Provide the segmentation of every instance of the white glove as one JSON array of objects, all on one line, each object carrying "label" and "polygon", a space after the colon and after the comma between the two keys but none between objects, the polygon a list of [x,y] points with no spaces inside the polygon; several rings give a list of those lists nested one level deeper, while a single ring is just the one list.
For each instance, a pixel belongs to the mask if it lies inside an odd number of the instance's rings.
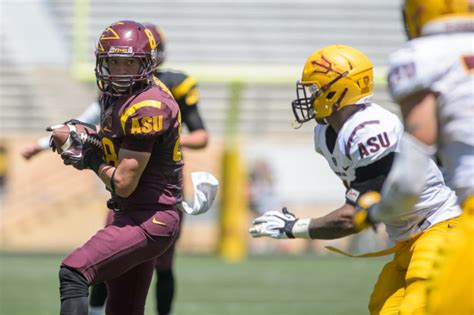
[{"label": "white glove", "polygon": [[304,238],[309,238],[309,233],[308,228],[310,219],[304,219],[302,220],[297,218],[284,207],[281,212],[277,211],[268,211],[253,221],[253,227],[249,229],[249,233],[255,238],[267,236],[278,239],[282,239],[299,237]]},{"label": "white glove", "polygon": [[179,205],[179,209],[187,214],[194,215],[202,214],[208,211],[211,207],[214,201],[216,196],[219,183],[215,177],[209,173],[205,172],[194,172],[191,174],[194,191],[194,198],[193,207],[190,207],[187,203],[183,201],[181,205]]}]

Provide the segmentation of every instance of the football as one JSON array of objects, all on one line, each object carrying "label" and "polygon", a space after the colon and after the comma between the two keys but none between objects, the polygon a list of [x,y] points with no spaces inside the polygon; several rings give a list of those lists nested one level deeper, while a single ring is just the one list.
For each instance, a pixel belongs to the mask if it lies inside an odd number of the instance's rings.
[{"label": "football", "polygon": [[58,155],[67,150],[74,150],[71,136],[70,138],[70,132],[75,131],[78,135],[85,144],[87,142],[91,144],[100,152],[102,151],[102,146],[100,138],[96,131],[92,128],[81,124],[64,124],[60,125],[51,126],[52,133],[51,137],[56,147]]}]

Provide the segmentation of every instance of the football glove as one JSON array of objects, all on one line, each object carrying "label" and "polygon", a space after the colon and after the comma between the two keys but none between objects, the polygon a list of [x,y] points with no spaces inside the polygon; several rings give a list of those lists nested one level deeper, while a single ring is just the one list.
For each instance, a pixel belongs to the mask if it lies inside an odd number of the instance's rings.
[{"label": "football glove", "polygon": [[[97,133],[97,127],[96,125],[80,121],[81,120],[73,119],[69,119],[62,124],[67,125],[83,125],[92,129],[96,131]],[[52,136],[51,136],[49,140],[49,146],[53,152],[56,152],[57,150],[56,145]],[[46,131],[51,132],[53,131],[53,126],[48,126],[46,129]]]},{"label": "football glove", "polygon": [[78,170],[91,169],[98,174],[99,167],[103,162],[96,149],[88,142],[83,142],[80,137],[76,132],[72,131],[71,130],[70,135],[72,142],[71,148],[61,153],[61,157],[65,165],[71,165]]},{"label": "football glove", "polygon": [[381,200],[381,196],[380,193],[373,191],[369,191],[358,198],[356,208],[356,212],[353,218],[354,226],[356,231],[358,232],[366,228],[370,227],[374,228],[375,224],[379,223],[374,220],[372,215]]},{"label": "football glove", "polygon": [[97,126],[93,124],[80,121],[81,120],[73,119],[69,119],[62,124],[67,125],[83,125],[92,129],[97,132]]},{"label": "football glove", "polygon": [[296,223],[300,221],[296,216],[289,212],[285,206],[281,212],[277,211],[267,211],[261,216],[257,218],[253,221],[253,227],[248,230],[251,236],[255,238],[262,237],[270,237],[278,239],[295,238],[293,229]]}]

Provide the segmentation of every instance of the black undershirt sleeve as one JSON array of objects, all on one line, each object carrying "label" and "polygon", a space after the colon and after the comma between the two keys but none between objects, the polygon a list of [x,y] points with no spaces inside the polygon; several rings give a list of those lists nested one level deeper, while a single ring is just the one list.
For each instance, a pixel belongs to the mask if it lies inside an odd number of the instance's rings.
[{"label": "black undershirt sleeve", "polygon": [[[346,203],[353,205],[355,205],[358,197],[369,191],[375,191],[380,192],[387,177],[390,171],[393,161],[395,157],[395,153],[393,152],[379,160],[374,162],[369,165],[362,167],[356,169],[355,180],[350,183],[350,188],[346,194]],[[352,196],[354,196],[354,190],[357,198],[351,197],[353,198],[348,197],[351,190],[352,190]]]},{"label": "black undershirt sleeve", "polygon": [[180,106],[182,109],[182,119],[184,123],[188,129],[189,132],[202,129],[205,130],[205,127],[202,119],[199,113],[198,109],[196,105],[189,106],[187,105],[183,105],[185,106]]}]

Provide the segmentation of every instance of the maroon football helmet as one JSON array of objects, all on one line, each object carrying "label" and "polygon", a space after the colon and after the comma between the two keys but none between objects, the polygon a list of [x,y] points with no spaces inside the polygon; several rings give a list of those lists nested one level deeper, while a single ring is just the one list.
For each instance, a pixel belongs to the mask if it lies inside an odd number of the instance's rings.
[{"label": "maroon football helmet", "polygon": [[165,37],[161,29],[153,23],[145,22],[146,23],[142,23],[146,28],[150,30],[154,37],[157,44],[157,55],[156,66],[160,65],[164,62],[165,58]]},{"label": "maroon football helmet", "polygon": [[[154,36],[151,31],[141,24],[134,21],[119,21],[107,27],[102,33],[97,44],[96,55],[96,74],[97,84],[100,90],[109,95],[118,96],[136,93],[150,86],[152,81],[153,71],[156,66],[157,58],[157,43]],[[139,60],[140,68],[136,74],[118,75],[111,75],[109,68],[109,57],[122,58],[135,58]]]}]

